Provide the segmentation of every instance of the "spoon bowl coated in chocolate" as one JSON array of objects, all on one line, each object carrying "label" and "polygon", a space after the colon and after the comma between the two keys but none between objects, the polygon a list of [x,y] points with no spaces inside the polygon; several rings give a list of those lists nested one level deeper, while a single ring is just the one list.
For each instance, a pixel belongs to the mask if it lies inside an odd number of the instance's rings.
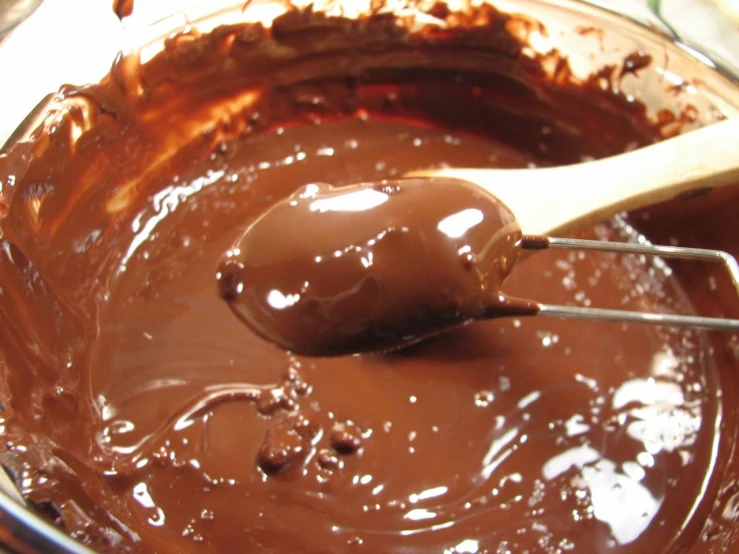
[{"label": "spoon bowl coated in chocolate", "polygon": [[217,274],[219,292],[240,318],[259,334],[287,350],[308,355],[334,355],[399,348],[468,321],[488,317],[491,311],[507,312],[530,308],[507,300],[498,290],[518,259],[522,233],[511,210],[475,185],[454,179],[409,179],[336,188],[326,185],[309,185],[273,207],[252,225],[219,266]]}]

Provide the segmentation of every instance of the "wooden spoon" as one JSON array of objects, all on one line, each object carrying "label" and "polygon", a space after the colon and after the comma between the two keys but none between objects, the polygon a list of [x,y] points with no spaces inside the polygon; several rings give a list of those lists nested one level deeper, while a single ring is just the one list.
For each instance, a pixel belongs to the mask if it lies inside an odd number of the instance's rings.
[{"label": "wooden spoon", "polygon": [[479,185],[507,205],[516,216],[525,234],[559,234],[606,219],[612,215],[669,200],[691,191],[714,188],[739,183],[739,118],[732,118],[631,152],[595,161],[560,167],[535,169],[445,169],[412,172],[409,176],[420,177],[446,177],[462,179]]}]

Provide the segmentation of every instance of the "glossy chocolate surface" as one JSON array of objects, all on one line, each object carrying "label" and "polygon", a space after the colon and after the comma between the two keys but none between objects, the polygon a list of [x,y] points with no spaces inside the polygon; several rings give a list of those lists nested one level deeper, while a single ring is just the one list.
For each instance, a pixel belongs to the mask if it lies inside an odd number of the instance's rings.
[{"label": "glossy chocolate surface", "polygon": [[[739,351],[736,341],[692,331],[514,317],[469,325],[392,354],[309,358],[286,353],[244,326],[220,297],[213,278],[222,257],[259,216],[309,183],[347,184],[397,178],[411,170],[442,166],[516,167],[568,163],[619,152],[662,138],[661,122],[651,123],[640,106],[594,80],[577,82],[562,59],[555,79],[509,32],[517,20],[488,8],[457,14],[438,6],[432,14],[449,28],[417,27],[388,15],[351,20],[294,10],[276,20],[273,28],[239,25],[170,38],[163,53],[139,67],[134,58],[122,58],[99,85],[61,90],[66,112],[0,158],[3,191],[0,254],[0,298],[4,448],[26,497],[77,539],[105,552],[596,552],[721,551],[731,545],[736,389],[733,374]],[[730,287],[712,270],[609,255],[543,251],[520,263],[503,286],[504,293],[554,303],[692,313],[692,300],[706,316],[732,312]],[[737,191],[728,190],[604,223],[581,234],[602,239],[636,239],[640,231],[656,242],[711,246],[736,252]]]},{"label": "glossy chocolate surface", "polygon": [[535,304],[512,304],[499,290],[514,266],[520,254],[521,231],[512,212],[497,199],[472,183],[451,179],[408,179],[359,184],[337,188],[324,184],[309,184],[267,211],[246,232],[220,263],[216,275],[220,295],[254,331],[294,354],[323,356],[395,350],[476,319],[536,311]]}]

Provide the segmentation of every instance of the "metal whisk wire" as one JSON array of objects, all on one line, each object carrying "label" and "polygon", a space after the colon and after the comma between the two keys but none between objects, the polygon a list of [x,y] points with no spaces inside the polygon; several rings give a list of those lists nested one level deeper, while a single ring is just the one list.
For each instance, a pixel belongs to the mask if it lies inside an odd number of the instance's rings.
[{"label": "metal whisk wire", "polygon": [[[539,250],[549,248],[572,249],[642,255],[723,263],[728,272],[739,295],[739,265],[734,257],[723,251],[681,247],[649,245],[591,240],[558,238],[538,236],[525,236],[522,241],[522,248],[532,250]],[[539,303],[538,315],[560,318],[632,323],[680,327],[711,329],[726,331],[739,331],[739,319],[730,319],[646,312],[546,304]]]}]

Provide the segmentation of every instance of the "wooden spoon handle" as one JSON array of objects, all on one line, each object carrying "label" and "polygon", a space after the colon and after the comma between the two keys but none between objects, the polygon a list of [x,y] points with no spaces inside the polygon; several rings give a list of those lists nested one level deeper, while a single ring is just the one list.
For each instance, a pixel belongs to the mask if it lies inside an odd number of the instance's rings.
[{"label": "wooden spoon handle", "polygon": [[739,183],[739,118],[733,118],[638,150],[600,160],[567,166],[529,170],[451,169],[416,172],[416,176],[440,176],[458,178],[478,184],[505,203],[516,215],[525,234],[551,234],[568,232],[578,227],[604,220],[617,213],[642,207],[671,199],[690,191]]}]

